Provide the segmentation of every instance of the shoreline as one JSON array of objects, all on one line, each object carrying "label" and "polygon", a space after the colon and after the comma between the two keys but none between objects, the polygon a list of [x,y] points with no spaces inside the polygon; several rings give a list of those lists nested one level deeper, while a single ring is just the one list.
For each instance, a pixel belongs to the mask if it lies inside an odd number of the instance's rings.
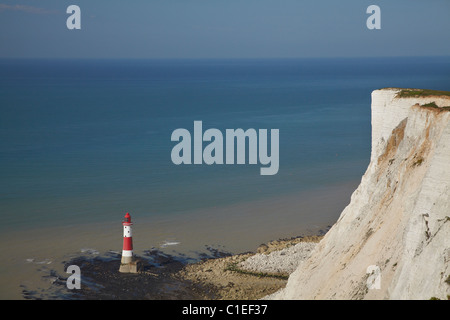
[{"label": "shoreline", "polygon": [[144,255],[135,257],[141,261],[141,268],[137,274],[124,274],[119,272],[120,256],[117,252],[109,252],[104,255],[92,257],[86,256],[75,257],[65,263],[64,269],[73,264],[80,266],[82,273],[80,290],[69,290],[65,287],[68,275],[62,275],[51,269],[44,277],[52,283],[48,288],[30,291],[23,287],[22,294],[24,299],[36,300],[40,299],[73,300],[247,300],[260,299],[279,290],[285,286],[289,274],[285,272],[268,272],[245,269],[239,263],[249,258],[261,256],[268,257],[272,254],[281,252],[305,243],[317,243],[322,239],[323,235],[315,236],[301,236],[277,240],[262,244],[253,252],[232,254],[213,248],[208,248],[209,254],[203,254],[197,262],[188,262],[193,257],[188,257],[182,254],[178,256],[167,254],[155,248],[146,251]]},{"label": "shoreline", "polygon": [[[326,231],[327,226],[334,224],[343,208],[348,204],[351,195],[359,181],[351,181],[326,186],[321,188],[273,197],[262,200],[199,210],[181,215],[148,217],[136,215],[133,232],[134,242],[134,253],[139,256],[145,256],[149,250],[156,249],[179,260],[190,258],[190,263],[212,255],[209,249],[236,254],[253,251],[261,244],[273,239],[320,234]],[[64,262],[85,254],[86,260],[106,254],[108,260],[113,258],[113,252],[120,253],[122,245],[122,226],[120,222],[109,220],[102,224],[96,222],[83,225],[68,224],[61,227],[51,227],[2,233],[2,238],[11,244],[2,251],[1,275],[0,282],[2,289],[0,296],[4,299],[23,299],[22,290],[36,292],[49,286],[50,271],[66,277]]]}]

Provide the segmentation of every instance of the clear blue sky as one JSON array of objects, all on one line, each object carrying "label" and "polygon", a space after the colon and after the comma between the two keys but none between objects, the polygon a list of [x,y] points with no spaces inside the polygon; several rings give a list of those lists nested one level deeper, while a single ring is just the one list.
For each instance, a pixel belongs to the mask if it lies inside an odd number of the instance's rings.
[{"label": "clear blue sky", "polygon": [[[37,58],[267,58],[385,56],[418,56],[439,55],[450,56],[450,0],[369,0],[166,0],[0,0],[0,57]],[[381,7],[381,30],[368,30],[366,26],[367,15],[366,10],[371,3]],[[68,30],[66,26],[68,15],[65,8],[76,3],[81,9],[81,30]]]}]

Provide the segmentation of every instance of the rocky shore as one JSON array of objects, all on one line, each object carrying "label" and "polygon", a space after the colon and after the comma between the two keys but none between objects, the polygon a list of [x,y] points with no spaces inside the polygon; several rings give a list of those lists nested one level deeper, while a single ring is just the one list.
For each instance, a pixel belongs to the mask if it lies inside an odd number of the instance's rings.
[{"label": "rocky shore", "polygon": [[214,259],[209,259],[193,264],[187,265],[173,276],[182,281],[189,281],[195,286],[206,286],[213,291],[215,299],[234,300],[260,299],[277,291],[285,286],[289,275],[296,267],[298,263],[307,258],[314,247],[321,240],[322,236],[308,236],[274,241],[262,245],[253,253],[246,253]]},{"label": "rocky shore", "polygon": [[144,255],[135,258],[140,260],[140,271],[136,274],[125,274],[118,272],[120,263],[120,254],[111,252],[101,256],[80,256],[64,263],[64,270],[70,265],[76,265],[80,267],[82,275],[81,280],[81,290],[70,290],[66,289],[67,274],[61,275],[51,270],[46,276],[51,282],[51,287],[38,290],[28,290],[23,287],[23,298],[28,299],[103,300],[175,300],[236,300],[259,299],[277,291],[285,286],[289,275],[296,267],[298,263],[307,258],[311,251],[323,236],[307,236],[273,241],[259,246],[256,251],[234,255],[212,248],[208,248],[208,254],[201,254],[193,264],[191,258],[181,255],[170,255],[156,249],[147,250]]}]

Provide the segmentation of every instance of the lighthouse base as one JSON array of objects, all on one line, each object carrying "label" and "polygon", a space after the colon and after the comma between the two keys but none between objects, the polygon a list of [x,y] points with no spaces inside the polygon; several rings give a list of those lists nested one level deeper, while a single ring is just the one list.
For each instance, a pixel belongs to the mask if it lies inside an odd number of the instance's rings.
[{"label": "lighthouse base", "polygon": [[140,269],[141,264],[139,260],[135,260],[133,259],[132,261],[124,263],[122,260],[122,263],[120,265],[119,272],[124,273],[138,273]]},{"label": "lighthouse base", "polygon": [[126,264],[130,263],[134,261],[134,257],[131,255],[126,255],[128,256],[122,255],[121,262],[121,264]]}]

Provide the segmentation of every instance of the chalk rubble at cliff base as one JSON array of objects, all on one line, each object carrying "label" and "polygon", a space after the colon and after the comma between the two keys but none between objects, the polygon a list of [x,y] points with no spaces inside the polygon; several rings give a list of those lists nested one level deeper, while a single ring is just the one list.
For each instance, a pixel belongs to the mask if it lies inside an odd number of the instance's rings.
[{"label": "chalk rubble at cliff base", "polygon": [[290,274],[296,269],[301,262],[309,257],[316,244],[315,242],[301,242],[293,246],[272,252],[268,254],[262,253],[258,253],[239,263],[238,266],[241,269],[256,272],[267,273],[271,274],[286,273]]}]

